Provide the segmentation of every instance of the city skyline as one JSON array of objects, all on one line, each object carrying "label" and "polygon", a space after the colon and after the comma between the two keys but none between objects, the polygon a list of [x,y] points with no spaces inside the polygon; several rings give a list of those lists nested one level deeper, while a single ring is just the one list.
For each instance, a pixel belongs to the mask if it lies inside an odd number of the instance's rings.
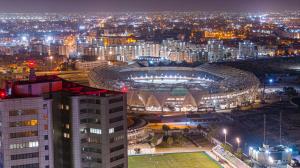
[{"label": "city skyline", "polygon": [[113,0],[107,1],[97,0],[46,0],[11,0],[1,2],[0,13],[0,168],[194,168],[267,168],[300,168],[300,19],[299,0],[255,0],[251,1],[241,0],[187,0],[183,1],[175,0]]},{"label": "city skyline", "polygon": [[193,11],[197,10],[206,11],[216,11],[214,10],[223,11],[267,11],[296,10],[300,10],[300,1],[296,0],[285,0],[287,1],[279,0],[256,0],[252,1],[242,0],[229,0],[225,1],[221,0],[213,0],[209,1],[205,0],[188,0],[184,1],[180,0],[166,0],[162,1],[158,0],[147,1],[127,0],[114,0],[110,1],[104,0],[90,0],[84,1],[76,0],[71,2],[67,0],[61,0],[63,1],[55,0],[50,1],[44,0],[29,0],[24,3],[20,0],[1,0],[0,12],[112,12],[151,11]]}]

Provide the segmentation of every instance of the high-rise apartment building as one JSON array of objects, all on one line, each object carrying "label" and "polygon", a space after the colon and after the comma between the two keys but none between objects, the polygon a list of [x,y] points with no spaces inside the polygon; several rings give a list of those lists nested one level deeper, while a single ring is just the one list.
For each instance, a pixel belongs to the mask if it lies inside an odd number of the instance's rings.
[{"label": "high-rise apartment building", "polygon": [[249,41],[244,41],[239,43],[239,47],[238,58],[241,59],[256,59],[258,55],[258,51],[256,45],[253,43]]},{"label": "high-rise apartment building", "polygon": [[225,48],[223,44],[223,41],[215,40],[212,40],[208,41],[207,49],[208,51],[208,61],[210,62],[214,62],[223,61],[224,59],[225,52]]},{"label": "high-rise apartment building", "polygon": [[30,81],[26,81],[16,82],[12,90],[12,95],[0,98],[0,112],[2,139],[0,150],[0,160],[2,167],[9,168],[38,168],[42,167],[49,168],[127,168],[127,137],[126,96],[122,93],[92,88],[65,81],[59,78],[52,76],[37,77]]}]

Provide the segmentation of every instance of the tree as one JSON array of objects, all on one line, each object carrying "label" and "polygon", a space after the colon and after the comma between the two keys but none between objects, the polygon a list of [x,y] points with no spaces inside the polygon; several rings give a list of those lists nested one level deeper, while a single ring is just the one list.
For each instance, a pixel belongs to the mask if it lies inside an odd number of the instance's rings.
[{"label": "tree", "polygon": [[169,126],[164,124],[163,126],[162,124],[162,128],[165,133],[165,135],[168,135],[168,130],[169,132],[170,128]]},{"label": "tree", "polygon": [[293,87],[284,87],[283,90],[285,94],[289,97],[297,96],[297,92],[295,88]]},{"label": "tree", "polygon": [[151,138],[151,142],[153,145],[157,145],[158,139],[158,137],[157,136],[153,136],[152,140]]},{"label": "tree", "polygon": [[172,145],[174,142],[173,137],[169,136],[171,137],[168,137],[167,142],[168,145]]},{"label": "tree", "polygon": [[237,158],[242,159],[243,157],[243,153],[241,148],[238,148],[236,153],[235,154]]},{"label": "tree", "polygon": [[140,148],[134,148],[134,150],[136,154],[140,154],[141,150]]},{"label": "tree", "polygon": [[222,146],[224,149],[225,150],[231,153],[233,153],[233,150],[231,146],[227,144],[224,144],[223,142]]}]

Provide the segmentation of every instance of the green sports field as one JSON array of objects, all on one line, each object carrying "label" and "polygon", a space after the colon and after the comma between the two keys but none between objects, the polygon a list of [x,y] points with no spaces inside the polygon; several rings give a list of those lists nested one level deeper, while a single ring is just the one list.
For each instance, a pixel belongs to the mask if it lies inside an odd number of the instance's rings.
[{"label": "green sports field", "polygon": [[215,161],[209,157],[209,156],[202,152],[197,152],[193,153],[184,153],[164,154],[150,155],[134,156],[130,156],[129,159],[129,168],[221,168],[221,166]]}]

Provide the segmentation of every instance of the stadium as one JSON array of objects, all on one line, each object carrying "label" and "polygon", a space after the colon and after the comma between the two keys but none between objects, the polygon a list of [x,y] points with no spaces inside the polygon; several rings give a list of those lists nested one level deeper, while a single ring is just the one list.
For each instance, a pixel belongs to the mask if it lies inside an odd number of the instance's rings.
[{"label": "stadium", "polygon": [[162,66],[146,64],[146,65],[137,62],[124,66],[116,66],[104,64],[89,71],[89,82],[92,87],[102,88],[112,90],[127,92],[127,98],[128,108],[130,112],[201,112],[210,110],[227,109],[248,105],[254,102],[258,96],[258,91],[260,83],[256,76],[249,72],[244,71],[226,66],[209,64],[204,64],[196,67],[186,66],[170,66],[166,65]]}]

